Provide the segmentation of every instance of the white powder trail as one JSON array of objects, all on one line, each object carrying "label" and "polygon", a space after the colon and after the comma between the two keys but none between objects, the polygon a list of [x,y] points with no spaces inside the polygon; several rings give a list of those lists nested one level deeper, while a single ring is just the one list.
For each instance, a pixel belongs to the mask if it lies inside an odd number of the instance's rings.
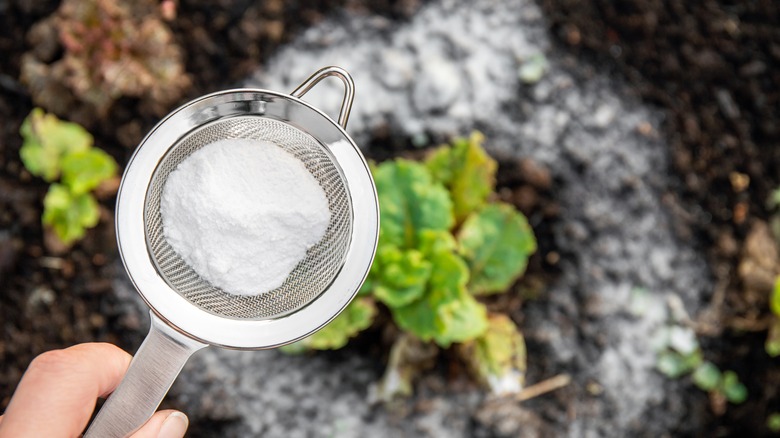
[{"label": "white powder trail", "polygon": [[280,286],[310,248],[323,238],[330,220],[328,202],[322,187],[300,161],[273,143],[243,139],[225,139],[206,145],[181,162],[169,176],[162,193],[161,210],[164,236],[176,252],[205,280],[231,294],[248,296],[262,294]]}]

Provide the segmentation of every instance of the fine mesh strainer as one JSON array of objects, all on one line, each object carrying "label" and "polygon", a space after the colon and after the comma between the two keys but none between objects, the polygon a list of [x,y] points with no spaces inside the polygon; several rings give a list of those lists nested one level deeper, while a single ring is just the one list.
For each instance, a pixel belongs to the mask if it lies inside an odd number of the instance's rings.
[{"label": "fine mesh strainer", "polygon": [[[124,380],[109,398],[87,431],[85,437],[125,437],[143,425],[155,411],[188,358],[195,352],[208,345],[239,349],[267,349],[294,342],[320,329],[339,314],[354,296],[366,277],[375,253],[378,234],[379,212],[375,188],[367,165],[358,148],[344,131],[354,95],[354,85],[348,73],[337,67],[326,67],[314,74],[289,95],[258,89],[227,90],[199,98],[177,109],[160,122],[141,143],[128,164],[118,193],[116,223],[120,254],[130,278],[151,309],[150,332],[133,359]],[[310,249],[280,287],[256,296],[234,296],[207,282],[185,263],[165,240],[160,212],[160,197],[167,178],[180,162],[205,145],[227,138],[263,140],[276,144],[302,162],[324,190],[331,214],[330,223],[322,240]],[[345,93],[337,123],[299,98],[328,75],[338,77],[344,83]]]}]

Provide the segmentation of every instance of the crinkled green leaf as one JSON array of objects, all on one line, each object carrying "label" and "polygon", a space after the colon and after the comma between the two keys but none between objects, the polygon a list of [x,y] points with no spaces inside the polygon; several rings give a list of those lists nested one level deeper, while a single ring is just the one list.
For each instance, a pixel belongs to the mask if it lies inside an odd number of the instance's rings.
[{"label": "crinkled green leaf", "polygon": [[429,254],[432,267],[431,276],[427,285],[425,296],[405,306],[392,309],[394,319],[402,329],[410,331],[424,341],[430,341],[448,330],[440,320],[439,307],[459,299],[468,279],[468,269],[458,256],[448,251],[444,251],[439,253]]},{"label": "crinkled green leaf", "polygon": [[446,347],[453,343],[472,339],[484,332],[487,324],[485,307],[466,292],[465,285],[468,280],[468,269],[464,261],[449,249],[451,243],[446,233],[427,233],[422,239],[427,249],[436,251],[426,254],[432,265],[432,271],[423,297],[404,306],[391,309],[398,326],[414,334],[424,341],[434,340],[441,346]]},{"label": "crinkled green leaf", "polygon": [[42,220],[44,224],[52,227],[59,239],[67,245],[84,236],[86,229],[93,227],[99,222],[99,210],[97,202],[91,194],[84,194],[74,195],[66,186],[59,184],[52,184],[44,199],[44,209]]},{"label": "crinkled green leaf", "polygon": [[696,368],[692,375],[692,378],[697,387],[705,391],[710,391],[716,388],[721,379],[721,372],[715,365],[710,362],[704,362]]},{"label": "crinkled green leaf", "polygon": [[372,268],[378,272],[378,278],[374,283],[374,293],[375,297],[391,308],[406,305],[419,298],[424,294],[426,286],[431,275],[432,265],[420,251],[414,250],[403,251],[394,246],[386,245],[379,249]]},{"label": "crinkled green leaf", "polygon": [[745,401],[748,395],[747,388],[740,382],[736,373],[732,371],[727,371],[723,373],[722,379],[720,384],[720,388],[728,401],[735,404],[739,404]]},{"label": "crinkled green leaf", "polygon": [[523,388],[526,368],[526,349],[524,339],[514,323],[510,318],[502,314],[491,314],[488,319],[487,330],[479,337],[460,346],[458,351],[468,365],[470,370],[481,383],[489,388],[493,394],[501,395],[521,392]]},{"label": "crinkled green leaf", "polygon": [[418,248],[423,254],[432,255],[444,252],[454,252],[457,248],[457,243],[451,232],[439,230],[422,230],[418,235]]},{"label": "crinkled green leaf", "polygon": [[77,194],[86,193],[95,188],[104,181],[114,176],[117,170],[117,165],[113,158],[101,149],[91,148],[84,151],[70,153],[64,156],[61,163],[62,169],[62,182],[69,187],[72,193]]},{"label": "crinkled green leaf", "polygon": [[304,352],[308,349],[323,350],[339,349],[345,346],[351,338],[370,326],[376,314],[376,306],[372,298],[358,297],[353,300],[341,314],[320,330],[308,337],[295,343],[282,347],[283,351],[293,354]]},{"label": "crinkled green leaf", "polygon": [[774,357],[780,356],[780,318],[775,317],[770,325],[765,343],[765,350],[769,356]]},{"label": "crinkled green leaf", "polygon": [[482,334],[487,328],[487,311],[484,305],[480,303],[464,289],[459,290],[458,299],[438,306],[436,324],[437,330],[434,336],[435,343],[445,348],[454,343],[468,341]]},{"label": "crinkled green leaf", "polygon": [[780,277],[778,277],[775,282],[775,283],[770,301],[770,307],[772,311],[776,316],[780,317]]},{"label": "crinkled green leaf", "polygon": [[62,121],[52,114],[46,114],[41,108],[34,108],[24,121],[20,129],[24,142],[20,150],[20,156],[25,166],[30,173],[40,177],[49,182],[53,181],[60,175],[62,159],[68,154],[85,151],[90,148],[94,138],[78,124]]},{"label": "crinkled green leaf", "polygon": [[503,292],[525,271],[528,258],[536,249],[535,237],[525,217],[509,205],[500,203],[487,205],[481,210],[468,217],[460,229],[458,236],[460,252],[470,267],[471,277],[468,287],[471,292],[477,295]]},{"label": "crinkled green leaf", "polygon": [[434,340],[439,346],[447,348],[453,343],[471,340],[483,333],[487,327],[487,313],[485,307],[464,290],[462,289],[452,297],[446,297],[443,292],[436,292],[431,294],[424,299],[416,301],[404,307],[393,309],[393,316],[398,326],[425,341]]},{"label": "crinkled green leaf", "polygon": [[381,216],[380,227],[380,245],[390,244],[403,249],[415,248],[417,244],[417,234],[424,230],[449,230],[454,224],[452,203],[444,186],[434,181],[424,165],[403,159],[393,161],[383,163],[375,168],[374,175],[379,200]]},{"label": "crinkled green leaf", "polygon": [[452,146],[443,146],[433,152],[426,161],[426,165],[435,179],[447,187],[451,195],[456,222],[460,223],[471,213],[483,205],[489,195],[494,189],[497,164],[484,150],[481,145],[485,138],[480,132],[474,132],[470,138],[459,138],[454,141]]},{"label": "crinkled green leaf", "polygon": [[468,266],[463,259],[454,252],[454,240],[450,234],[445,232],[429,232],[421,234],[422,250],[433,266],[428,286],[429,292],[442,292],[444,299],[443,303],[458,299],[456,292],[462,289],[464,290],[469,278]]}]

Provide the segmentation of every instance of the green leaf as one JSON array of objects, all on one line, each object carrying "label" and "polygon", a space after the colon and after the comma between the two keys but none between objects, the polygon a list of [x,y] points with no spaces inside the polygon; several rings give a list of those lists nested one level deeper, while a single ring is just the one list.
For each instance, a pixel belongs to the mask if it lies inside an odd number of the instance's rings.
[{"label": "green leaf", "polygon": [[62,169],[62,182],[69,187],[72,193],[77,194],[81,194],[86,193],[95,188],[104,181],[114,176],[117,170],[117,165],[112,157],[100,149],[95,148],[91,148],[87,150],[68,154],[64,156],[61,163]]},{"label": "green leaf", "polygon": [[284,347],[283,351],[292,354],[301,353],[307,349],[324,350],[333,350],[342,348],[348,343],[349,339],[353,337],[370,326],[376,314],[376,305],[372,299],[360,297],[353,300],[341,314],[320,330],[302,340]]},{"label": "green leaf", "polygon": [[775,433],[780,432],[780,412],[772,412],[768,417],[766,421],[767,428],[771,431]]},{"label": "green leaf", "polygon": [[721,372],[715,365],[710,362],[705,362],[696,368],[692,375],[692,378],[697,387],[705,391],[710,391],[716,388],[721,379]]},{"label": "green leaf", "polygon": [[42,221],[45,225],[52,227],[58,237],[66,244],[70,244],[84,236],[86,229],[97,225],[99,218],[99,210],[97,202],[91,194],[73,194],[66,186],[56,183],[51,185],[44,199],[44,209]]},{"label": "green leaf", "polygon": [[482,334],[487,328],[487,311],[484,305],[480,303],[464,289],[460,289],[458,300],[453,300],[445,304],[440,305],[437,310],[437,318],[435,322],[437,330],[433,338],[437,344],[443,347],[448,347],[453,343],[468,341]]},{"label": "green leaf", "polygon": [[525,270],[528,258],[536,249],[536,243],[533,232],[524,216],[508,204],[489,204],[478,212],[471,215],[463,224],[458,235],[460,253],[468,263],[471,273],[471,279],[468,287],[471,292],[477,295],[504,292]]},{"label": "green leaf", "polygon": [[435,179],[445,185],[448,189],[452,198],[455,218],[457,223],[461,223],[469,214],[483,205],[495,186],[495,176],[497,164],[484,150],[481,145],[485,138],[480,132],[474,132],[469,139],[461,138],[455,139],[452,146],[443,146],[433,152],[426,161],[426,165]]},{"label": "green leaf", "polygon": [[427,282],[431,275],[432,268],[431,264],[420,251],[414,250],[403,251],[394,246],[386,245],[379,248],[372,270],[377,271],[377,278],[374,283],[374,296],[389,307],[398,307],[406,305],[419,298],[424,294]]},{"label": "green leaf", "polygon": [[444,252],[455,252],[457,248],[457,243],[454,237],[449,231],[433,230],[422,230],[418,235],[419,246],[420,251],[425,254],[430,256]]},{"label": "green leaf", "polygon": [[49,182],[54,181],[60,175],[62,158],[69,154],[86,151],[90,147],[94,139],[86,130],[77,124],[62,121],[52,114],[46,114],[41,108],[34,108],[22,124],[20,131],[24,142],[20,150],[20,156],[24,165],[31,174],[38,176]]},{"label": "green leaf", "polygon": [[659,353],[656,364],[656,368],[663,374],[671,378],[678,378],[688,373],[699,366],[702,362],[701,354],[698,352],[687,356],[670,350],[666,350]]},{"label": "green leaf", "polygon": [[478,381],[489,388],[493,394],[498,395],[517,393],[521,391],[524,385],[526,366],[526,350],[524,338],[510,318],[502,314],[493,314],[489,316],[487,330],[475,340],[464,343],[457,349]]},{"label": "green leaf", "polygon": [[663,374],[671,378],[678,378],[685,374],[688,370],[681,355],[670,351],[664,351],[659,354],[656,364],[656,368]]},{"label": "green leaf", "polygon": [[775,315],[780,317],[780,277],[775,279],[775,283],[770,301],[770,307],[772,311]]},{"label": "green leaf", "polygon": [[736,373],[732,371],[725,371],[723,375],[720,385],[722,391],[728,401],[735,404],[739,404],[745,401],[748,395],[747,388],[740,382]]},{"label": "green leaf", "polygon": [[432,308],[428,299],[420,299],[402,307],[391,309],[394,321],[403,330],[413,334],[417,337],[424,341],[431,341],[437,332],[437,327],[436,323],[437,315],[435,308]]},{"label": "green leaf", "polygon": [[380,233],[380,245],[390,244],[402,249],[416,248],[418,235],[422,230],[449,230],[454,224],[452,209],[452,202],[446,189],[439,183],[435,183],[428,171],[422,164],[401,159],[383,163],[375,168],[374,175],[381,210]]},{"label": "green leaf", "polygon": [[[455,323],[452,318],[451,312],[458,309],[441,310],[440,308],[462,298],[465,294],[465,285],[468,280],[468,270],[462,259],[450,251],[445,250],[426,254],[432,264],[431,274],[426,287],[424,296],[404,306],[391,309],[394,318],[399,327],[412,333],[424,341],[428,341],[438,338],[444,339],[448,338],[452,330],[458,330],[454,327],[450,328],[449,324]],[[440,246],[430,242],[434,235],[429,234],[426,237],[428,249]],[[445,341],[446,346],[450,344]]]},{"label": "green leaf", "polygon": [[770,325],[765,343],[765,350],[769,356],[774,357],[780,356],[780,318],[775,317]]},{"label": "green leaf", "polygon": [[421,235],[426,257],[430,260],[432,268],[425,290],[425,294],[420,298],[404,306],[391,308],[393,316],[399,327],[412,333],[424,341],[433,340],[442,347],[446,347],[453,343],[472,339],[484,332],[487,326],[486,308],[467,293],[465,286],[468,280],[468,269],[464,261],[450,249],[452,245],[452,237],[443,232],[428,232]]}]

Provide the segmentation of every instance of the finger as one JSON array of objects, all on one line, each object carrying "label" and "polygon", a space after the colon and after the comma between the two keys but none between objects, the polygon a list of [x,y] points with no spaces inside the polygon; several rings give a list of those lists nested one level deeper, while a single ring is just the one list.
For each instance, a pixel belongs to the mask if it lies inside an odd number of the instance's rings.
[{"label": "finger", "polygon": [[133,434],[130,438],[183,438],[189,423],[186,415],[181,412],[172,410],[164,410],[155,413],[147,423],[140,429]]},{"label": "finger", "polygon": [[63,350],[54,350],[41,354],[32,361],[17,388],[5,412],[5,417],[0,426],[0,437],[68,437],[77,436],[82,433],[94,409],[97,398],[111,393],[118,385],[126,371],[131,359],[130,355],[117,347],[107,343],[90,343],[77,345]]}]

